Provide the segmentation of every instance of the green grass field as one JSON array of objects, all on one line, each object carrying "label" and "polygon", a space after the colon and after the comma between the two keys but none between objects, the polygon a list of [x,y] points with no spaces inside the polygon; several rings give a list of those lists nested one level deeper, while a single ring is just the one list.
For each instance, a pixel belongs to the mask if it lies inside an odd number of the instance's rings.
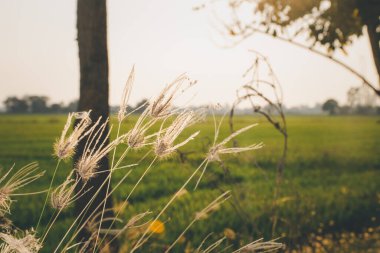
[{"label": "green grass field", "polygon": [[[175,202],[161,219],[165,224],[165,232],[155,236],[157,249],[176,238],[191,220],[195,213],[204,207],[223,190],[232,189],[234,198],[210,217],[195,224],[178,246],[177,250],[187,247],[195,246],[212,231],[214,238],[222,235],[227,227],[236,232],[236,237],[228,242],[236,246],[242,241],[263,237],[267,239],[281,237],[283,242],[290,246],[307,243],[311,235],[324,235],[351,231],[360,232],[364,229],[379,227],[380,221],[380,117],[362,117],[288,116],[289,148],[283,183],[281,187],[279,199],[274,202],[273,197],[275,182],[275,168],[282,149],[282,137],[275,129],[260,118],[249,116],[240,116],[235,119],[235,129],[257,122],[261,124],[237,139],[240,146],[261,141],[266,145],[260,150],[223,158],[227,171],[217,164],[210,164],[197,191],[192,191],[195,181],[188,188],[188,193]],[[2,173],[15,163],[17,168],[37,160],[42,168],[48,172],[42,179],[28,187],[23,191],[35,191],[47,188],[57,161],[52,155],[52,145],[60,133],[66,120],[66,116],[46,115],[0,115],[0,166],[4,169]],[[202,160],[208,144],[213,138],[213,121],[209,117],[205,122],[199,123],[186,130],[182,135],[184,139],[196,129],[201,129],[200,136],[180,150],[189,153],[185,162],[182,164],[178,156],[156,163],[148,175],[144,179],[130,199],[130,204],[123,214],[126,219],[136,213],[149,210],[156,214],[171,196],[184,182]],[[12,218],[15,224],[22,228],[28,228],[36,224],[43,205],[44,195],[19,197],[12,207]],[[154,156],[148,156],[131,174],[115,193],[114,198],[116,202],[125,197]],[[49,244],[54,245],[72,219],[72,210],[67,210],[50,234],[45,252],[49,252]],[[59,167],[57,183],[62,182],[73,165],[68,162]],[[146,150],[129,153],[126,164],[137,162]],[[230,133],[226,120],[221,132],[220,140]],[[114,184],[125,174],[126,170],[117,172],[113,178]],[[276,233],[272,234],[273,217],[277,217]],[[133,125],[134,117],[123,126],[124,131]],[[49,210],[42,221],[46,224],[52,211]],[[117,152],[119,156],[125,147],[120,147]]]}]

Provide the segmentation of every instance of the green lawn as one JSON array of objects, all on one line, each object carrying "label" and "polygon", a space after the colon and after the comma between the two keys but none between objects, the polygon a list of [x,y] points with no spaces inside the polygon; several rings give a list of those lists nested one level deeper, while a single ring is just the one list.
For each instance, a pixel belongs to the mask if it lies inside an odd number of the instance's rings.
[{"label": "green lawn", "polygon": [[[275,185],[275,168],[282,149],[282,136],[261,118],[245,116],[235,118],[235,129],[257,122],[261,124],[237,138],[240,146],[262,141],[266,145],[260,150],[233,156],[223,157],[228,173],[218,164],[210,164],[197,191],[193,191],[194,181],[187,189],[189,193],[183,196],[170,207],[161,220],[165,222],[165,233],[155,236],[157,249],[176,238],[191,220],[195,213],[204,207],[223,190],[232,189],[234,198],[207,219],[197,222],[185,236],[185,241],[178,245],[178,250],[190,244],[195,247],[207,235],[212,231],[215,238],[223,234],[224,229],[229,228],[236,232],[237,238],[228,242],[236,245],[245,240],[263,237],[267,239],[281,236],[283,242],[289,245],[305,244],[311,234],[323,234],[347,231],[360,231],[365,228],[379,226],[380,170],[380,117],[362,117],[288,116],[289,146],[284,178],[279,197],[274,206],[273,194]],[[25,191],[35,191],[47,188],[57,162],[52,155],[52,145],[62,129],[67,117],[52,115],[0,115],[0,166],[4,168],[3,172],[15,163],[17,168],[33,161],[38,161],[41,168],[48,171],[44,178],[26,188]],[[213,123],[210,117],[205,122],[199,123],[186,130],[182,136],[182,140],[197,129],[201,130],[200,136],[180,150],[189,153],[185,162],[181,163],[178,155],[156,163],[132,196],[128,208],[123,214],[125,218],[147,210],[157,213],[173,194],[186,180],[203,159],[203,154],[213,137]],[[13,205],[11,217],[16,225],[23,228],[28,228],[36,224],[43,205],[44,195],[19,197]],[[153,157],[149,155],[130,175],[115,193],[114,200],[118,202],[127,195]],[[47,243],[47,249],[59,239],[72,218],[70,209],[62,215],[62,219],[52,231]],[[60,166],[57,183],[62,181],[72,167],[71,161]],[[142,150],[135,152],[130,152],[125,164],[137,162],[147,150]],[[228,121],[222,126],[220,140],[229,134]],[[113,179],[115,185],[127,170],[117,171]],[[134,123],[135,117],[123,126],[123,132]],[[277,217],[277,227],[272,236],[273,217]],[[44,215],[43,224],[47,223],[50,215]],[[121,145],[117,152],[119,156],[125,147]]]}]

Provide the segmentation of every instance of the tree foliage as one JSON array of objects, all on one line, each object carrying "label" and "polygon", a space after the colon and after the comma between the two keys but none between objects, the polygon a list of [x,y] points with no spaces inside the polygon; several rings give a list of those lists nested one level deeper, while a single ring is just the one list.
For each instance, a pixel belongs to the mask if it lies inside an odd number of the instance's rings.
[{"label": "tree foliage", "polygon": [[269,29],[273,36],[280,32],[284,32],[284,28],[289,28],[294,25],[298,26],[296,33],[305,31],[309,40],[314,44],[317,43],[326,46],[331,50],[342,49],[353,41],[357,37],[362,35],[362,29],[367,13],[364,12],[364,2],[370,1],[345,0],[332,0],[328,1],[324,0],[295,0],[291,1],[287,0],[257,0],[257,6],[254,10],[255,14],[260,14],[262,25]]},{"label": "tree foliage", "polygon": [[24,113],[28,112],[28,105],[26,100],[17,98],[18,97],[13,96],[12,97],[8,97],[4,102],[6,112],[11,113]]},{"label": "tree foliage", "polygon": [[230,7],[238,14],[236,10],[246,8],[249,6],[252,10],[253,16],[248,22],[239,16],[237,21],[230,31],[232,35],[238,35],[251,27],[264,29],[264,31],[274,36],[291,34],[295,36],[303,33],[312,44],[311,45],[318,43],[329,48],[330,50],[341,49],[352,43],[354,39],[363,34],[363,26],[367,25],[371,22],[379,23],[378,19],[380,14],[380,1],[374,0],[274,0],[231,0]]},{"label": "tree foliage", "polygon": [[[337,50],[341,50],[345,53],[345,47],[349,45],[363,34],[364,28],[367,29],[376,68],[380,79],[380,0],[232,0],[226,1],[231,11],[231,17],[227,21],[226,17],[219,19],[223,25],[227,30],[229,37],[244,39],[257,32],[267,34],[282,40],[290,42],[296,45],[330,59],[357,76],[380,97],[380,89],[371,84],[365,77],[343,62],[334,58],[331,53]],[[326,53],[320,51],[321,46],[327,49]],[[298,37],[302,40],[306,39],[306,43],[299,43]]]},{"label": "tree foliage", "polygon": [[327,112],[331,115],[337,114],[339,107],[339,105],[337,101],[333,99],[328,99],[322,106],[322,110]]}]

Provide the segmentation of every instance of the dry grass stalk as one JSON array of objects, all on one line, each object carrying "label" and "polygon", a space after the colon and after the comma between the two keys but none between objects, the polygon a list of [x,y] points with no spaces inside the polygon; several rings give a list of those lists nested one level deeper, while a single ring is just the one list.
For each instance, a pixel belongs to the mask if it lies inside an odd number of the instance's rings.
[{"label": "dry grass stalk", "polygon": [[[109,137],[108,120],[101,124],[101,118],[90,127],[89,112],[77,113],[70,113],[60,138],[54,145],[55,154],[59,159],[49,190],[49,194],[60,161],[72,156],[79,141],[88,135],[83,154],[69,175],[51,194],[51,205],[58,211],[41,240],[36,239],[33,233],[26,232],[25,236],[21,238],[14,237],[9,233],[0,233],[0,238],[5,242],[0,245],[0,253],[10,252],[31,253],[38,252],[42,247],[43,242],[62,210],[83,196],[82,189],[75,193],[75,189],[80,179],[86,182],[97,174],[103,171],[97,171],[99,161],[111,151],[114,151],[110,173],[102,185],[110,184],[112,172],[117,168],[130,149],[136,149],[151,144],[156,156],[132,189],[127,198],[128,199],[157,158],[163,158],[167,157],[180,147],[186,144],[200,132],[195,132],[182,142],[174,144],[181,133],[189,126],[200,120],[201,116],[195,112],[186,110],[179,113],[170,125],[164,128],[165,123],[174,114],[173,103],[177,96],[193,84],[186,75],[181,75],[164,89],[149,105],[137,121],[134,127],[126,134],[120,134],[120,124],[127,117],[126,110],[127,104],[134,78],[134,68],[132,68],[123,95],[118,116],[119,126],[116,139],[109,143],[105,140]],[[139,224],[151,212],[145,212],[134,216],[123,226],[119,229],[112,229],[113,222],[122,222],[116,217],[103,217],[104,213],[111,211],[103,207],[102,212],[86,214],[89,206],[99,192],[99,188],[94,194],[90,200],[71,225],[56,248],[54,252],[66,252],[72,249],[82,252],[104,252],[112,241],[128,228],[137,228],[141,232],[141,228],[146,230],[130,251],[131,253],[148,241],[153,233],[149,234],[149,224],[158,223],[161,216],[174,201],[186,192],[186,187],[196,174],[203,169],[201,177],[209,162],[220,161],[220,155],[247,151],[260,148],[262,144],[256,144],[240,148],[228,148],[224,146],[236,136],[250,129],[253,125],[244,128],[232,134],[218,144],[215,143],[219,133],[220,124],[216,129],[214,143],[206,157],[187,180],[166,204],[156,217],[151,221]],[[10,197],[14,191],[39,178],[44,173],[36,173],[36,165],[32,164],[15,173],[0,189],[0,211],[9,212],[11,201]],[[204,219],[214,211],[218,209],[220,205],[229,198],[229,191],[220,196],[199,212],[196,213],[194,219],[184,231],[182,235],[189,229],[194,222]],[[70,245],[80,231],[85,226],[92,236],[86,242]],[[114,159],[117,146],[125,141],[129,146],[116,163]],[[129,170],[112,190],[108,191],[105,198],[96,209],[100,208],[125,179],[129,174]],[[204,250],[200,251],[202,244],[197,252],[210,252],[220,245],[224,238],[214,243]],[[159,131],[150,135],[145,133],[160,120],[162,121]],[[80,121],[69,136],[68,131],[74,118]],[[6,179],[13,167],[0,179],[0,185]],[[156,141],[150,144],[147,140],[156,136]],[[74,171],[80,176],[76,179],[71,179]],[[68,242],[64,241],[71,232],[73,234]],[[115,236],[110,240],[105,238],[109,234]],[[169,247],[168,252],[181,237],[181,236]],[[152,150],[143,156],[144,159]],[[108,228],[101,225],[106,223]],[[265,245],[261,248],[268,247],[271,245]],[[252,247],[247,245],[245,249]],[[62,244],[63,249],[59,250]]]},{"label": "dry grass stalk", "polygon": [[248,244],[233,252],[231,253],[248,253],[252,252],[253,253],[260,253],[278,251],[276,250],[284,249],[284,244],[272,241],[267,242],[263,242],[263,241],[262,237],[261,239],[255,241]]},{"label": "dry grass stalk", "polygon": [[[249,80],[237,91],[237,98],[230,112],[230,129],[233,133],[233,122],[234,110],[241,102],[248,101],[252,108],[253,113],[263,116],[283,137],[283,147],[281,157],[279,157],[277,165],[276,186],[274,194],[273,209],[274,213],[278,212],[277,211],[275,203],[280,193],[280,187],[286,162],[288,146],[288,137],[286,117],[283,106],[283,97],[281,85],[269,61],[265,56],[254,50],[249,50],[254,53],[255,53],[256,57],[251,65],[246,71],[243,76],[248,76]],[[274,233],[277,223],[278,217],[275,213],[273,219],[272,233]],[[268,72],[266,75],[262,75],[263,71]],[[263,92],[267,90],[270,92]]]},{"label": "dry grass stalk", "polygon": [[213,251],[215,249],[221,245],[221,243],[225,241],[225,237],[222,238],[216,241],[206,248],[206,249],[198,251],[196,252],[205,253],[209,253]]},{"label": "dry grass stalk", "polygon": [[[91,120],[89,116],[90,111],[86,112],[69,113],[66,123],[60,137],[54,145],[54,154],[60,159],[64,160],[70,158],[74,153],[79,141],[89,134],[89,131],[86,131],[88,127],[91,123]],[[80,120],[70,135],[66,136],[68,131],[70,127],[73,122],[73,119],[78,119]]]},{"label": "dry grass stalk", "polygon": [[51,193],[51,205],[54,209],[61,210],[65,209],[77,200],[80,196],[80,192],[79,191],[76,195],[75,193],[75,189],[79,182],[76,180],[72,179],[70,174],[68,178]]},{"label": "dry grass stalk", "polygon": [[125,119],[127,110],[127,105],[130,95],[134,81],[135,77],[135,74],[134,65],[130,73],[124,89],[121,102],[120,104],[120,108],[118,114],[118,121],[121,122]]},{"label": "dry grass stalk", "polygon": [[7,252],[12,253],[37,253],[42,247],[42,245],[32,232],[27,231],[23,237],[18,238],[15,236],[9,234],[1,233],[0,234],[0,238],[3,242],[0,247],[1,252],[3,253]]},{"label": "dry grass stalk", "polygon": [[174,152],[175,150],[184,145],[193,139],[199,134],[199,131],[194,133],[184,141],[178,144],[173,145],[174,142],[184,129],[195,122],[197,118],[196,114],[192,111],[185,111],[180,113],[169,127],[163,131],[163,134],[159,134],[156,141],[154,145],[154,149],[155,153],[158,157],[163,158],[168,156]]},{"label": "dry grass stalk", "polygon": [[[0,188],[0,215],[4,215],[4,213],[10,213],[10,208],[12,201],[11,197],[15,191],[31,183],[44,175],[44,171],[38,172],[38,163],[32,163],[23,167],[11,176]],[[12,166],[6,173],[5,175],[0,178],[0,185],[8,177],[12,170],[13,170],[14,166]],[[17,195],[22,195],[21,193]]]},{"label": "dry grass stalk", "polygon": [[[78,215],[74,221],[67,230],[65,234],[61,240],[58,244],[54,252],[58,252],[59,248],[63,243],[66,238],[77,223],[80,223],[81,225],[75,229],[75,231],[68,243],[65,246],[62,252],[66,252],[67,249],[74,246],[69,246],[72,241],[77,237],[79,232],[84,228],[94,215],[98,215],[99,214],[94,211],[85,217],[85,215],[87,211],[89,206],[97,195],[102,187],[107,183],[107,178],[93,195],[86,205]],[[96,210],[101,207],[101,206],[124,181],[129,175],[132,171],[130,169],[105,197],[99,204],[95,209]],[[95,238],[98,239],[98,237]]]},{"label": "dry grass stalk", "polygon": [[178,77],[170,84],[165,87],[158,96],[151,101],[148,108],[150,112],[151,117],[161,119],[165,118],[172,115],[172,111],[173,103],[176,98],[179,94],[178,94],[182,87],[182,93],[189,87],[196,83],[195,81],[191,81],[184,73]]},{"label": "dry grass stalk", "polygon": [[175,245],[185,234],[195,222],[202,219],[206,219],[211,213],[219,209],[221,204],[227,200],[230,196],[230,192],[225,192],[218,197],[214,200],[202,210],[196,213],[194,218],[189,224],[177,238],[167,249],[165,252],[168,253]]},{"label": "dry grass stalk", "polygon": [[244,147],[238,147],[226,148],[225,145],[234,138],[244,132],[252,128],[253,127],[257,126],[257,124],[252,124],[237,131],[233,133],[229,136],[219,143],[213,146],[209,149],[209,153],[207,155],[207,160],[211,162],[212,161],[221,161],[220,156],[220,154],[231,154],[243,152],[262,148],[264,144],[260,143],[258,144],[254,144]]},{"label": "dry grass stalk", "polygon": [[[222,120],[217,127],[215,122],[215,133],[214,142],[213,146],[209,149],[209,151],[206,156],[206,159],[207,163],[215,161],[221,162],[220,154],[233,154],[259,149],[263,147],[262,143],[257,144],[253,144],[245,147],[234,147],[228,148],[224,146],[234,138],[244,132],[258,125],[256,124],[252,124],[237,131],[233,133],[222,141],[217,144],[216,143],[221,125]],[[194,189],[196,189],[198,186],[206,170],[207,166],[206,164],[203,169]]]},{"label": "dry grass stalk", "polygon": [[230,192],[228,191],[222,194],[213,201],[207,206],[199,212],[196,213],[195,218],[197,220],[205,219],[213,212],[219,209],[222,203],[226,201],[229,197],[230,199]]},{"label": "dry grass stalk", "polygon": [[149,108],[148,108],[144,110],[144,111],[140,116],[136,122],[133,128],[129,131],[127,135],[126,142],[130,148],[134,149],[138,149],[146,145],[149,145],[145,142],[152,137],[154,135],[146,136],[146,133],[149,129],[151,127],[155,124],[157,120],[155,119],[147,119],[149,115]]},{"label": "dry grass stalk", "polygon": [[82,157],[80,158],[75,167],[76,170],[83,181],[87,182],[88,180],[96,175],[99,161],[119,144],[121,143],[125,136],[121,136],[111,142],[107,144],[106,143],[107,138],[105,138],[100,144],[99,141],[100,137],[105,133],[107,137],[110,135],[110,131],[105,132],[107,127],[108,121],[105,121],[100,127],[97,131],[90,134],[89,142],[85,146]]},{"label": "dry grass stalk", "polygon": [[[112,212],[112,209],[105,209],[103,210],[98,212],[94,215],[91,218],[86,224],[86,231],[87,231],[91,234],[88,240],[84,241],[81,245],[79,249],[79,252],[83,252],[83,253],[91,251],[97,247],[101,248],[101,242],[99,242],[100,233],[101,234],[105,233],[105,232],[109,233],[111,232],[102,228],[102,224],[109,222],[122,222],[121,220],[113,217],[107,217],[103,218],[104,212]],[[104,245],[105,244],[103,248],[108,248],[109,246],[109,242],[105,242]],[[73,245],[68,247],[67,247],[66,251],[76,246],[76,244]],[[111,233],[115,232],[116,233],[120,230],[118,230],[113,231],[112,229]],[[102,252],[110,252],[108,251],[99,251]]]}]

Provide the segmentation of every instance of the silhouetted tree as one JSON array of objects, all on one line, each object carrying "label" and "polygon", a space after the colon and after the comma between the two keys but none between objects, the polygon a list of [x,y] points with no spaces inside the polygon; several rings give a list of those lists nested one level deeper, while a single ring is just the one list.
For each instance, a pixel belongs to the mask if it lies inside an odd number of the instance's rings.
[{"label": "silhouetted tree", "polygon": [[44,96],[28,96],[24,99],[27,101],[29,107],[29,111],[32,113],[45,113],[49,111],[47,104],[48,100],[48,97]]},{"label": "silhouetted tree", "polygon": [[[108,73],[107,33],[106,4],[106,0],[77,0],[77,25],[80,68],[80,97],[78,107],[78,111],[91,110],[91,118],[94,122],[100,117],[102,117],[102,122],[106,121],[109,115],[108,94],[109,94]],[[106,192],[107,184],[101,186],[109,174],[109,161],[107,155],[101,159],[98,165],[98,171],[104,172],[91,179],[85,185],[82,181],[77,188],[88,192],[76,202],[76,212],[79,214],[94,195],[96,191],[101,189],[90,206],[87,214],[99,212],[103,208],[97,208],[106,197]],[[90,239],[91,232],[83,228],[77,239],[81,241]],[[84,145],[87,139],[85,137],[78,147],[76,156],[74,160],[77,161],[83,153]],[[106,208],[112,208],[111,197],[106,202]],[[98,143],[102,143],[106,136],[105,132]],[[112,252],[117,252],[116,242],[113,246]],[[92,249],[86,249],[91,253]],[[109,211],[107,214],[112,215]]]},{"label": "silhouetted tree", "polygon": [[18,99],[17,97],[13,96],[11,97],[9,97],[3,102],[7,113],[27,113],[28,111],[28,104],[26,100],[22,99]]},{"label": "silhouetted tree", "polygon": [[328,99],[322,106],[322,110],[328,112],[330,115],[334,115],[338,113],[339,105],[337,101],[333,99]]},{"label": "silhouetted tree", "polygon": [[62,104],[56,103],[52,103],[54,104],[51,104],[49,108],[49,112],[55,113],[59,113],[64,112],[64,106]]}]

